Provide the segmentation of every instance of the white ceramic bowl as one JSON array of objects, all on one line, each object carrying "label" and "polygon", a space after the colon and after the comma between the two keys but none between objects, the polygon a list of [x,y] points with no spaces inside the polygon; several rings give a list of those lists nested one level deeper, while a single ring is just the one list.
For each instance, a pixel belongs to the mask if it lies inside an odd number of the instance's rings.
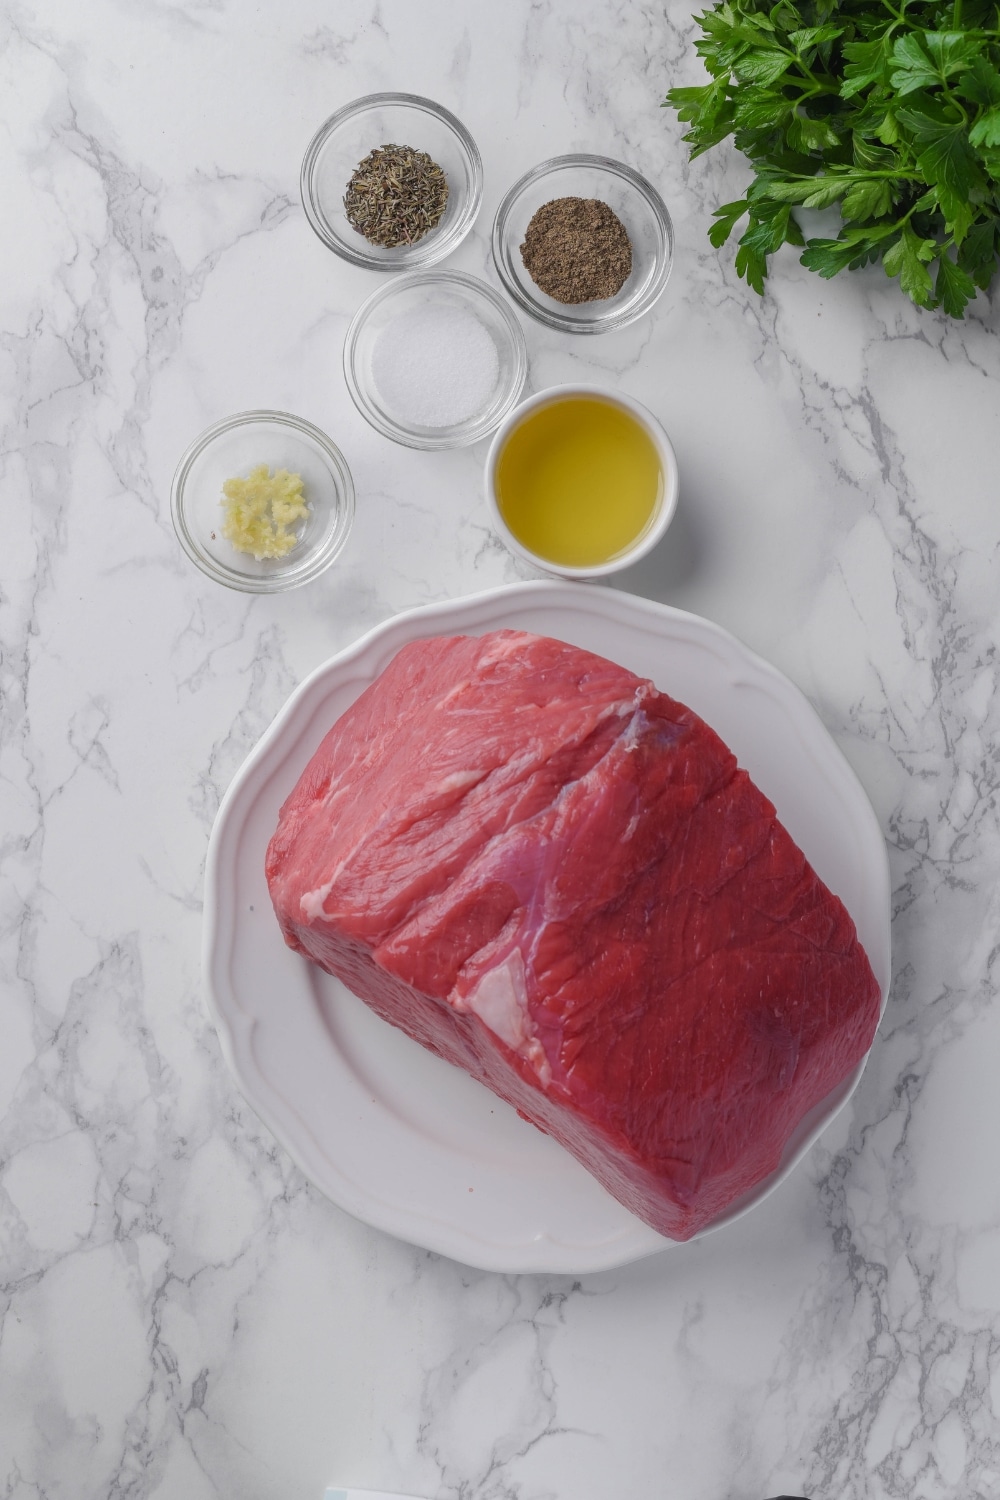
[{"label": "white ceramic bowl", "polygon": [[[551,575],[570,579],[585,580],[609,575],[631,566],[651,551],[663,537],[676,511],[678,492],[678,470],[675,452],[666,431],[654,415],[642,404],[624,393],[589,384],[568,384],[549,388],[519,404],[500,425],[492,441],[486,464],[486,496],[494,528],[510,551]],[[497,471],[502,453],[510,437],[525,420],[543,407],[580,397],[603,401],[626,412],[634,418],[649,436],[660,458],[664,481],[657,507],[651,521],[630,547],[602,564],[579,567],[561,565],[531,550],[510,529],[500,509],[497,484]]]}]

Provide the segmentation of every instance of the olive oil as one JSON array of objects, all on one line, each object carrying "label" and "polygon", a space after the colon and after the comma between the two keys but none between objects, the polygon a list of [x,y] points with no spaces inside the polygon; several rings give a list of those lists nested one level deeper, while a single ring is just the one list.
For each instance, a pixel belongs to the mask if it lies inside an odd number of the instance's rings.
[{"label": "olive oil", "polygon": [[586,568],[608,563],[630,549],[654,522],[664,493],[664,476],[659,453],[647,431],[628,410],[596,397],[569,396],[533,410],[511,433],[500,454],[496,472],[497,503],[505,523],[522,545],[540,558],[560,566]]}]

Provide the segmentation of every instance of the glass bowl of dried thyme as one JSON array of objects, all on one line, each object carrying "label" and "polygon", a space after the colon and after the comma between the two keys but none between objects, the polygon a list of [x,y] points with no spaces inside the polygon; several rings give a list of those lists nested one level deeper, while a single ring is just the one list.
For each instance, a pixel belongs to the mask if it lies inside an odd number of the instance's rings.
[{"label": "glass bowl of dried thyme", "polygon": [[522,309],[546,325],[568,332],[592,334],[623,327],[647,313],[663,292],[672,266],[673,230],[669,213],[659,193],[638,173],[622,163],[595,155],[573,154],[544,161],[517,181],[500,204],[493,226],[491,253],[505,290]]},{"label": "glass bowl of dried thyme", "polygon": [[303,206],[313,230],[331,250],[353,264],[382,271],[414,270],[434,265],[451,253],[471,230],[480,206],[483,183],[482,159],[474,140],[458,119],[432,100],[408,94],[378,93],[354,100],[327,119],[310,142],[302,163],[300,183]]}]

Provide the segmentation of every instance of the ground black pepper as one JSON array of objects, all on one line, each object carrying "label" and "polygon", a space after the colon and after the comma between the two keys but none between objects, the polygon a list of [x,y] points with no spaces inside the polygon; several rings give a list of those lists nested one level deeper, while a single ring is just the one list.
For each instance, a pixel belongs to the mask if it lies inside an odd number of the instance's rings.
[{"label": "ground black pepper", "polygon": [[627,280],[632,268],[632,248],[625,226],[608,205],[601,200],[567,197],[550,201],[537,210],[529,222],[520,250],[523,262],[531,278],[542,291],[561,303],[574,304],[607,299],[615,295]]}]

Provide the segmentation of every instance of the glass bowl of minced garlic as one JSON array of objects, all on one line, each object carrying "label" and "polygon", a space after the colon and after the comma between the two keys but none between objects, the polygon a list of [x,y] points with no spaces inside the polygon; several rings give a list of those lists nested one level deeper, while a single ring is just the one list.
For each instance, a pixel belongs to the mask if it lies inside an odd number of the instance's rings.
[{"label": "glass bowl of minced garlic", "polygon": [[236,414],[207,428],[187,449],[176,469],[171,492],[171,511],[177,537],[190,559],[215,581],[245,592],[270,593],[292,589],[316,578],[334,561],[346,542],[354,516],[354,487],[348,467],[337,446],[318,427],[290,413],[256,410]]}]

